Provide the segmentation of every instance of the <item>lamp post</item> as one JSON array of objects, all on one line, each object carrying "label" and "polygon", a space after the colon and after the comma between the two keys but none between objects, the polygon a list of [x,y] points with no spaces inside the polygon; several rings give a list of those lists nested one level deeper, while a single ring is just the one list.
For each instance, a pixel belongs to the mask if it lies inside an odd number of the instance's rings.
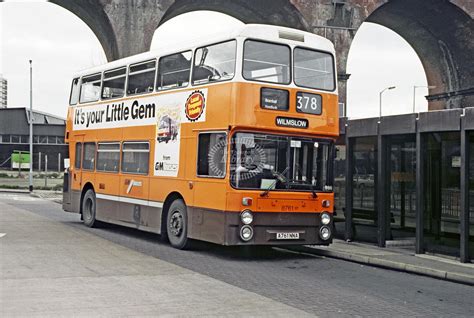
[{"label": "lamp post", "polygon": [[379,97],[379,118],[383,117],[382,116],[382,95],[385,91],[394,89],[397,87],[395,86],[391,86],[386,88],[384,88],[381,92],[380,90]]},{"label": "lamp post", "polygon": [[435,86],[425,86],[421,85],[423,86],[413,86],[413,113],[415,113],[416,99],[416,89],[419,88],[425,88],[432,89],[437,87]]},{"label": "lamp post", "polygon": [[32,88],[32,60],[29,60],[30,68],[30,101],[29,132],[29,145],[30,159],[29,180],[29,191],[33,193],[33,118],[32,105],[33,101]]}]

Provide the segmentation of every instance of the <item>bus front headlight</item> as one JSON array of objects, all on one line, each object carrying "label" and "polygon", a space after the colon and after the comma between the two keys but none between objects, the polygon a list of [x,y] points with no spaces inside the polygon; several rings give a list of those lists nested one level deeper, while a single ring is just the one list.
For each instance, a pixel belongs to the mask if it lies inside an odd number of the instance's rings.
[{"label": "bus front headlight", "polygon": [[323,225],[327,225],[331,222],[331,218],[329,214],[325,212],[324,211],[321,215],[321,222]]},{"label": "bus front headlight", "polygon": [[252,227],[248,225],[245,225],[241,228],[240,233],[241,239],[246,242],[252,239],[253,235],[253,231]]},{"label": "bus front headlight", "polygon": [[241,220],[243,224],[248,225],[252,223],[253,221],[253,215],[251,211],[249,210],[244,210],[241,214]]},{"label": "bus front headlight", "polygon": [[324,226],[320,228],[320,235],[321,239],[325,241],[329,239],[331,236],[331,231],[329,227],[325,226]]}]

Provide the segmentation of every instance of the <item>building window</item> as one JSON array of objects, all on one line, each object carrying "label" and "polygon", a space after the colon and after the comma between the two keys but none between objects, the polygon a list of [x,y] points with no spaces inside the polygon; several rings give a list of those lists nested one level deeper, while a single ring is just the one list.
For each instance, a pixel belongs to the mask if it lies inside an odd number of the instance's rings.
[{"label": "building window", "polygon": [[99,143],[97,153],[97,164],[96,171],[114,172],[119,172],[120,150],[120,143]]},{"label": "building window", "polygon": [[76,169],[80,169],[81,167],[81,161],[82,147],[82,143],[76,143],[75,152],[75,167]]},{"label": "building window", "polygon": [[20,143],[20,136],[18,135],[11,135],[11,143]]},{"label": "building window", "polygon": [[5,143],[10,143],[11,139],[11,135],[2,135],[2,142]]},{"label": "building window", "polygon": [[132,95],[152,92],[154,87],[155,74],[156,64],[156,60],[151,61],[143,62],[131,65],[129,71],[127,93],[128,95]]},{"label": "building window", "polygon": [[122,152],[122,172],[128,173],[139,174],[148,174],[149,166],[149,142],[124,142]]},{"label": "building window", "polygon": [[199,144],[198,153],[197,172],[198,176],[205,177],[209,177],[224,178],[226,171],[226,160],[227,154],[226,133],[203,133],[199,135]]},{"label": "building window", "polygon": [[20,138],[20,142],[25,144],[29,143],[29,136],[27,135],[21,135]]},{"label": "building window", "polygon": [[192,54],[190,50],[185,52],[170,55],[160,58],[159,62],[157,78],[157,90],[164,90],[168,89],[186,87],[189,83],[191,63]]},{"label": "building window", "polygon": [[85,170],[94,170],[95,156],[95,143],[84,143],[84,151],[82,164],[82,168]]},{"label": "building window", "polygon": [[49,136],[47,137],[48,141],[48,144],[56,144],[56,136]]},{"label": "building window", "polygon": [[126,74],[126,68],[125,67],[109,71],[104,73],[104,78],[102,88],[102,99],[106,99],[117,98],[122,97],[124,94]]},{"label": "building window", "polygon": [[42,144],[47,144],[48,140],[48,136],[39,136],[39,143]]}]

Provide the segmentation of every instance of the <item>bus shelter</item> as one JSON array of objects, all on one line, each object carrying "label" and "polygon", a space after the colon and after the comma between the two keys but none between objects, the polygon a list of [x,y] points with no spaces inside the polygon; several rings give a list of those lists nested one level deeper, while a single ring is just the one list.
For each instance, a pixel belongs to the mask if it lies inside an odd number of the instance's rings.
[{"label": "bus shelter", "polygon": [[467,108],[353,120],[341,119],[341,136],[338,143],[335,167],[336,217],[338,234],[348,240],[375,242],[381,248],[394,242],[406,248],[413,248],[416,253],[432,252],[456,256],[463,262],[469,262],[474,254],[474,108]]}]

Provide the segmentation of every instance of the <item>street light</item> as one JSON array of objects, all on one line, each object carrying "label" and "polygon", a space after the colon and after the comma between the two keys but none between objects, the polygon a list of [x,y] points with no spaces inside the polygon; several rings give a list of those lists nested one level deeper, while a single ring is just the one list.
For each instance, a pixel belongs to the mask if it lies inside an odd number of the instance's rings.
[{"label": "street light", "polygon": [[432,89],[437,87],[435,86],[413,86],[413,113],[415,113],[416,99],[416,89],[419,88],[425,88]]},{"label": "street light", "polygon": [[29,189],[30,193],[33,192],[33,115],[32,106],[33,102],[32,87],[32,60],[29,60],[30,68],[30,103],[29,124],[29,145],[30,159],[29,180]]},{"label": "street light", "polygon": [[397,87],[395,86],[391,86],[386,88],[381,91],[380,90],[379,97],[379,118],[383,117],[382,116],[382,95],[385,91],[394,89]]}]

